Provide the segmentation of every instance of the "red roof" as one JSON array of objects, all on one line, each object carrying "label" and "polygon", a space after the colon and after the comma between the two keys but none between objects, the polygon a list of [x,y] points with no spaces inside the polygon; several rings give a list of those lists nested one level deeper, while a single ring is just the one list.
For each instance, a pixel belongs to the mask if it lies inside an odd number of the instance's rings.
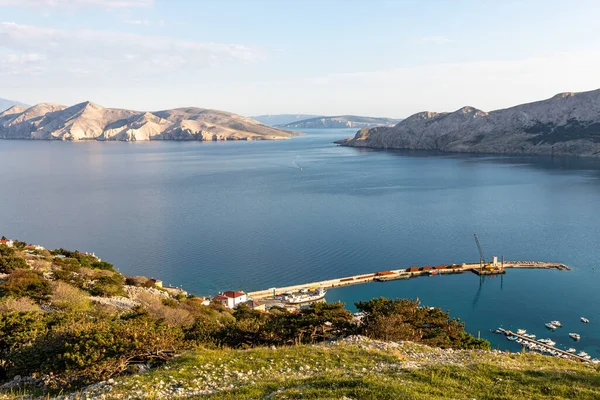
[{"label": "red roof", "polygon": [[0,243],[4,244],[9,242],[11,240],[2,239],[1,238]]},{"label": "red roof", "polygon": [[227,292],[223,292],[222,295],[227,297],[230,298],[236,298],[246,295],[242,292],[232,291],[225,291]]},{"label": "red roof", "polygon": [[214,297],[213,300],[221,301],[224,300],[228,300],[228,297],[222,295],[218,295]]}]

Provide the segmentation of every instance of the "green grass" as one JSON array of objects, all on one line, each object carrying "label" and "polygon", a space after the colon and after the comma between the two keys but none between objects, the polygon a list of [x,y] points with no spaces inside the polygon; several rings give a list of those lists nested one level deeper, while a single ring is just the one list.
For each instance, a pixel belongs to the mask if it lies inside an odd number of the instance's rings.
[{"label": "green grass", "polygon": [[[230,350],[200,350],[189,352],[160,368],[144,374],[118,379],[107,398],[165,398],[165,387],[171,392],[180,389],[179,396],[186,398],[232,399],[338,399],[346,397],[353,399],[594,399],[600,398],[600,373],[595,366],[531,354],[506,354],[475,351],[449,352],[408,343],[384,352],[361,345],[318,346],[300,346],[274,349]],[[203,392],[217,388],[213,393]]]}]

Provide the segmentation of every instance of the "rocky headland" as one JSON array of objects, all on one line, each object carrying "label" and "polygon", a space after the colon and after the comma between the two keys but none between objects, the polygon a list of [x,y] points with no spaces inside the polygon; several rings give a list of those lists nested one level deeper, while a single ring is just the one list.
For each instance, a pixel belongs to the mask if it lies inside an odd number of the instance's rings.
[{"label": "rocky headland", "polygon": [[562,93],[546,100],[516,106],[510,108],[487,112],[471,107],[464,107],[454,112],[420,112],[409,117],[392,127],[377,127],[369,129],[362,129],[352,138],[341,140],[336,143],[344,146],[389,149],[432,150],[448,152],[488,153],[497,154],[562,156],[585,156],[598,157],[600,153],[600,90],[576,93]]}]

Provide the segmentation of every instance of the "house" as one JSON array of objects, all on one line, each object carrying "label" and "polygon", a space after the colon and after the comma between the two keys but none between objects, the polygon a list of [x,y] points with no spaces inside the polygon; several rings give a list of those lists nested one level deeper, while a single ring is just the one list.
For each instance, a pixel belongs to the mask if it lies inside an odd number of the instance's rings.
[{"label": "house", "polygon": [[210,299],[209,299],[205,297],[191,297],[190,300],[195,301],[199,303],[204,306],[208,306],[210,303]]},{"label": "house", "polygon": [[247,302],[247,296],[244,292],[231,291],[227,291],[221,293],[212,299],[221,303],[225,306],[229,308],[236,308],[239,304]]},{"label": "house", "polygon": [[149,280],[157,287],[163,287],[163,281],[161,280],[156,279],[152,278]]},{"label": "house", "polygon": [[42,246],[36,245],[28,245],[24,247],[26,248],[24,249],[29,250],[37,250],[41,251],[46,249]]},{"label": "house", "polygon": [[266,311],[266,304],[264,303],[259,302],[256,300],[254,300],[250,299],[252,300],[248,300],[246,304],[252,309],[258,311]]},{"label": "house", "polygon": [[14,243],[13,240],[5,239],[1,239],[0,241],[0,245],[4,245],[8,247],[13,247]]}]

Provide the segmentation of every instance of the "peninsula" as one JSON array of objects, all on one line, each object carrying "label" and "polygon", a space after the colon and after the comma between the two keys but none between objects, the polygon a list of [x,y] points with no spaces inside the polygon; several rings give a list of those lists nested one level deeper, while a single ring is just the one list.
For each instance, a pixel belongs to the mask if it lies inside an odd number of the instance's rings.
[{"label": "peninsula", "polygon": [[564,156],[585,156],[596,157],[600,156],[600,89],[592,91],[576,93],[560,93],[549,99],[494,111],[487,112],[471,107],[464,107],[452,113],[421,112],[411,116],[392,127],[377,127],[358,131],[354,137],[335,142],[343,146],[390,149],[431,150],[451,152],[487,153],[498,154]]},{"label": "peninsula", "polygon": [[16,105],[0,113],[0,139],[68,140],[73,141],[86,140],[109,141],[187,140],[210,141],[223,140],[274,140],[287,139],[300,133],[267,126],[249,118],[223,111],[192,107],[150,112],[142,112],[123,109],[106,108],[88,101],[68,107],[56,104],[44,103],[29,107]]}]

